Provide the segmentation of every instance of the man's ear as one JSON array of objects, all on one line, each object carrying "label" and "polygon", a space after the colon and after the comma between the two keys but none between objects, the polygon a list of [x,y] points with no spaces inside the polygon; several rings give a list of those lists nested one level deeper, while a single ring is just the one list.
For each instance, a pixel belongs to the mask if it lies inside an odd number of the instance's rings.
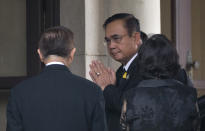
[{"label": "man's ear", "polygon": [[43,56],[40,50],[41,49],[37,49],[38,54],[40,58],[41,62],[43,62]]},{"label": "man's ear", "polygon": [[134,38],[137,45],[138,46],[140,46],[142,42],[141,41],[140,32],[135,32],[133,35]]},{"label": "man's ear", "polygon": [[76,48],[73,48],[70,53],[69,57],[70,61],[70,63],[73,61],[76,50]]}]

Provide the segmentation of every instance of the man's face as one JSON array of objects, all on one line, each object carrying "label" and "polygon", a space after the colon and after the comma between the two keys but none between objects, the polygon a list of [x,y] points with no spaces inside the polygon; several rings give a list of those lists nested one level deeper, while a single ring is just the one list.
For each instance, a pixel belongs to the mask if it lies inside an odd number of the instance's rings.
[{"label": "man's face", "polygon": [[108,43],[107,44],[108,51],[111,57],[117,61],[123,64],[126,64],[134,55],[137,51],[138,45],[139,47],[140,39],[140,35],[138,32],[134,32],[131,37],[129,35],[126,28],[125,29],[123,20],[116,20],[110,23],[109,23],[105,29],[105,39]]}]

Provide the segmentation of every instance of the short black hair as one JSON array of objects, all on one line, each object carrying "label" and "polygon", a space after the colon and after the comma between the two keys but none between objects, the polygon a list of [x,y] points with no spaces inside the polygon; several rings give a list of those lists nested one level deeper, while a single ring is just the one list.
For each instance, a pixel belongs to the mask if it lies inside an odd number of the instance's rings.
[{"label": "short black hair", "polygon": [[38,45],[39,43],[39,48],[44,58],[48,57],[50,55],[55,55],[59,56],[64,57],[68,56],[70,54],[71,48],[72,50],[74,46],[73,39],[73,32],[69,29],[65,27],[61,26],[55,26],[57,27],[52,27],[47,29],[41,36]]},{"label": "short black hair", "polygon": [[148,39],[148,37],[146,33],[142,31],[140,31],[140,36],[143,43]]},{"label": "short black hair", "polygon": [[144,43],[140,46],[138,53],[137,59],[137,63],[139,71],[139,74],[145,79],[157,79],[155,78],[163,79],[174,78],[177,73],[179,72],[180,68],[179,61],[179,57],[177,53],[176,49],[172,43],[168,40],[166,36],[159,34],[155,34],[157,35],[154,35],[150,38]]},{"label": "short black hair", "polygon": [[125,23],[125,28],[127,29],[129,36],[131,36],[133,32],[140,32],[140,26],[139,21],[134,15],[127,13],[117,13],[119,14],[115,14],[110,17],[107,19],[106,20],[103,25],[103,28],[106,29],[107,25],[112,22],[116,20],[123,20]]}]

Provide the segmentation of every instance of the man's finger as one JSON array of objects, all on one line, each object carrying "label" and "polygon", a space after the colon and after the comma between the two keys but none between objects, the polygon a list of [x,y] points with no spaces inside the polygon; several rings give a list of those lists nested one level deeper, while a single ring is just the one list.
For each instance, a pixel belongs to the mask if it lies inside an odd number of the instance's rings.
[{"label": "man's finger", "polygon": [[103,69],[101,67],[100,62],[96,61],[94,63],[96,73],[103,73]]},{"label": "man's finger", "polygon": [[94,82],[96,83],[96,79],[94,78],[96,78],[93,73],[94,72],[90,71],[89,74],[91,78],[93,81]]}]

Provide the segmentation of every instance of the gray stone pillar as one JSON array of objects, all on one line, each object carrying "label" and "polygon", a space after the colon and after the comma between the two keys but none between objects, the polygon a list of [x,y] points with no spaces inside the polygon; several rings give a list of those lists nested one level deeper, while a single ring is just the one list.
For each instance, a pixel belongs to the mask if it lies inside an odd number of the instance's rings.
[{"label": "gray stone pillar", "polygon": [[104,20],[104,1],[102,0],[85,0],[85,41],[85,49],[86,69],[86,73],[85,77],[90,79],[89,72],[89,64],[90,64],[92,60],[98,60],[102,61],[106,66],[107,64],[107,54],[106,47],[104,43],[104,32],[102,27]]},{"label": "gray stone pillar", "polygon": [[85,76],[85,4],[84,0],[61,0],[60,3],[60,21],[61,25],[65,26],[71,29],[74,33],[74,39],[76,50],[77,48],[74,60],[70,68],[72,72],[79,75],[83,77]]}]

